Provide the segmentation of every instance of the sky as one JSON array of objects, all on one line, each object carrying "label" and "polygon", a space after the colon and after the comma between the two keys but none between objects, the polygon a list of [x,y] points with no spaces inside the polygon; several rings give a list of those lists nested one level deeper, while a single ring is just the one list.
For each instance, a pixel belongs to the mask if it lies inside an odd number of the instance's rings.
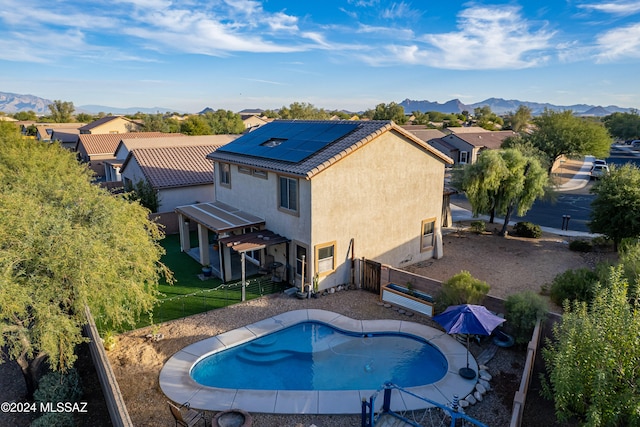
[{"label": "sky", "polygon": [[274,109],[300,101],[325,109],[366,110],[380,103],[400,102],[406,98],[443,103],[455,98],[469,105],[492,97],[564,105],[584,104],[640,108],[640,1],[624,0],[477,1],[293,0],[118,0],[100,1],[0,0],[0,91],[73,102],[76,107],[91,104],[120,108],[137,107],[196,113],[206,107],[236,111],[255,108]]}]

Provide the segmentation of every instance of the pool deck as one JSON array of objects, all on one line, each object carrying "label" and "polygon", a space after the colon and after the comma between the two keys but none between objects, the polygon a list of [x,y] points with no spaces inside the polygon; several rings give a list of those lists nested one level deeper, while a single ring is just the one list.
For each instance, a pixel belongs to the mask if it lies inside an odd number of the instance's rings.
[{"label": "pool deck", "polygon": [[[344,330],[358,333],[381,332],[399,332],[421,337],[435,345],[444,355],[448,363],[448,371],[442,379],[432,384],[407,388],[410,392],[441,404],[449,404],[456,394],[461,400],[473,390],[477,381],[464,379],[457,372],[467,364],[467,349],[444,332],[418,323],[398,320],[356,320],[330,311],[315,309],[302,309],[283,313],[243,327],[192,344],[175,353],[163,367],[159,379],[161,389],[168,398],[180,404],[189,402],[192,408],[214,411],[241,409],[251,412],[286,414],[356,414],[361,412],[361,401],[367,399],[377,390],[330,390],[308,391],[225,389],[200,385],[191,378],[190,371],[193,365],[208,355],[302,322],[311,321],[323,322]],[[407,394],[401,394],[394,389],[391,401],[392,411],[422,409],[428,406],[426,402]],[[478,372],[478,366],[473,356],[469,354],[469,367]],[[376,401],[376,411],[380,409],[383,400],[380,396]]]}]

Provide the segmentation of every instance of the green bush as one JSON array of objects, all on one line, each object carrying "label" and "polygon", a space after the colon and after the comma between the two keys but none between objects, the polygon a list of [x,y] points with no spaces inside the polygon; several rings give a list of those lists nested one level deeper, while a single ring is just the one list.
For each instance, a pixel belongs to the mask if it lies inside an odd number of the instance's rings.
[{"label": "green bush", "polygon": [[592,241],[582,240],[574,240],[569,243],[569,248],[571,251],[580,252],[590,252],[593,250],[593,246],[591,242]]},{"label": "green bush", "polygon": [[75,427],[75,422],[72,413],[66,412],[49,412],[35,419],[30,425],[30,427]]},{"label": "green bush", "polygon": [[481,234],[485,232],[486,228],[485,222],[481,220],[477,220],[479,221],[472,221],[470,224],[471,229],[474,233]]},{"label": "green bush", "polygon": [[440,312],[452,305],[469,304],[477,304],[481,302],[488,293],[490,286],[485,282],[475,278],[467,271],[463,271],[453,276],[442,284],[442,287],[435,300],[436,310]]},{"label": "green bush", "polygon": [[517,222],[513,228],[513,233],[518,236],[522,237],[533,238],[538,238],[542,236],[542,231],[539,225],[528,222]]},{"label": "green bush", "polygon": [[34,400],[37,402],[75,402],[82,396],[82,392],[79,375],[76,369],[72,368],[67,373],[55,372],[51,372],[43,376],[38,384],[38,388],[34,393]]},{"label": "green bush", "polygon": [[505,301],[506,317],[506,323],[514,337],[515,344],[527,344],[531,339],[533,330],[538,319],[544,319],[548,310],[548,305],[545,299],[531,290],[527,290],[522,292],[510,295]]},{"label": "green bush", "polygon": [[594,299],[595,286],[599,280],[598,275],[594,272],[587,268],[580,268],[582,269],[569,270],[555,277],[551,285],[550,292],[550,297],[553,302],[561,306],[565,300],[589,302]]}]

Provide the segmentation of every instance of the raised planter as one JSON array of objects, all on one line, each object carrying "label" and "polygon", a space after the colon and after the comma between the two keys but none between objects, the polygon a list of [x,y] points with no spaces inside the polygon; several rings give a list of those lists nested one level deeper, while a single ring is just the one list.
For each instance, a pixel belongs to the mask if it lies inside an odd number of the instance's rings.
[{"label": "raised planter", "polygon": [[434,304],[431,295],[392,283],[390,283],[381,287],[381,300],[392,304],[406,308],[412,311],[417,312],[432,317]]}]

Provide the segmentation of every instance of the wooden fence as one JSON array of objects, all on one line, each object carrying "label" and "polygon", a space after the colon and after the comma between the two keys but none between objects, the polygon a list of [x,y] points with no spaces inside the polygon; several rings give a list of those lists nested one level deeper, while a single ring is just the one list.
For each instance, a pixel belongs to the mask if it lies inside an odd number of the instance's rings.
[{"label": "wooden fence", "polygon": [[91,355],[101,386],[113,427],[134,427],[129,415],[124,400],[122,396],[114,373],[110,364],[93,318],[88,307],[85,307],[85,313],[87,320],[87,324],[84,328],[85,333],[90,340],[89,345]]}]

